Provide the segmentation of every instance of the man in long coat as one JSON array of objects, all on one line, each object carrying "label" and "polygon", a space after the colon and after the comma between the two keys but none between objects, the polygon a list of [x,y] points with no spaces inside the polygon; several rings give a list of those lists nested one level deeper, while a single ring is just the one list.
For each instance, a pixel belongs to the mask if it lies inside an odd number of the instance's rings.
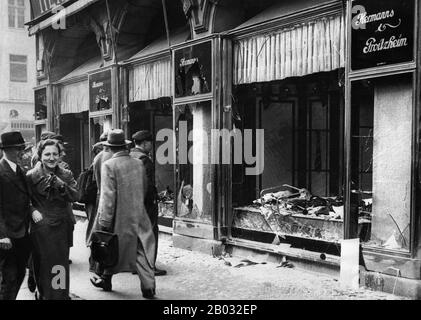
[{"label": "man in long coat", "polygon": [[25,276],[26,267],[30,252],[30,244],[28,232],[30,216],[32,209],[30,205],[30,192],[22,169],[18,163],[22,153],[25,148],[25,143],[20,133],[16,132],[10,132],[2,134],[0,148],[3,149],[4,156],[0,163],[0,282],[0,300],[15,300]]},{"label": "man in long coat", "polygon": [[[133,158],[141,160],[143,162],[146,172],[148,185],[145,200],[145,206],[149,217],[151,221],[156,242],[156,248],[155,257],[157,257],[159,235],[158,216],[158,194],[155,182],[155,167],[150,155],[153,148],[153,136],[151,132],[146,130],[142,130],[134,134],[132,138],[135,143],[135,148],[133,148],[130,154]],[[167,271],[157,268],[155,262],[155,276],[161,276],[166,275]]]},{"label": "man in long coat", "polygon": [[124,132],[120,130],[114,130],[109,133],[107,141],[104,145],[108,146],[114,157],[102,164],[101,181],[101,190],[98,211],[100,228],[105,231],[111,231],[118,235],[119,247],[119,262],[115,267],[104,271],[104,286],[111,288],[111,275],[121,272],[129,272],[136,269],[140,279],[143,297],[150,299],[155,296],[155,277],[154,273],[155,251],[156,244],[151,223],[146,211],[144,201],[147,190],[147,181],[145,169],[141,161],[130,157],[127,147],[131,142],[124,139]]}]

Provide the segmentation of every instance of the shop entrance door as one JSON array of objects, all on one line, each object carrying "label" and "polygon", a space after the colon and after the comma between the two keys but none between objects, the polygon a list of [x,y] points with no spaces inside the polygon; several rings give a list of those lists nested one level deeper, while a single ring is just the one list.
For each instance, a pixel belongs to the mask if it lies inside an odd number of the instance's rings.
[{"label": "shop entrance door", "polygon": [[60,133],[63,137],[64,141],[68,143],[65,147],[65,152],[64,161],[68,163],[75,177],[78,177],[81,172],[86,168],[90,160],[89,147],[89,141],[87,133],[88,121],[88,112],[81,112],[83,113],[71,114],[65,114],[60,116]]}]

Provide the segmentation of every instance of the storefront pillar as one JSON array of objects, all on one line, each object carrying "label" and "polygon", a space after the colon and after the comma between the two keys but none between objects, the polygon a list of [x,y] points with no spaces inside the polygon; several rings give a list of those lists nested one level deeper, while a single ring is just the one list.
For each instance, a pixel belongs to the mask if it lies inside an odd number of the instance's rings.
[{"label": "storefront pillar", "polygon": [[120,104],[121,99],[120,86],[120,67],[117,65],[115,65],[111,67],[111,94],[113,98],[111,102],[112,113],[113,115],[113,120],[112,122],[113,128],[121,128],[122,123],[121,119]]}]

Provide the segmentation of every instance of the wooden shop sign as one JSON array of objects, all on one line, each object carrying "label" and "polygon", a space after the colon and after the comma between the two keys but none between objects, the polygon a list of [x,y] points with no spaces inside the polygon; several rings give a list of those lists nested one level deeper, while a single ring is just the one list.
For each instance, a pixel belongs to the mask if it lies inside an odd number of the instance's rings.
[{"label": "wooden shop sign", "polygon": [[380,1],[366,0],[354,0],[352,3],[352,20],[350,24],[351,28],[351,69],[356,70],[399,63],[410,62],[414,60],[414,37],[415,7],[414,0],[384,0]]},{"label": "wooden shop sign", "polygon": [[111,70],[106,70],[93,74],[89,75],[89,84],[90,106],[90,112],[102,111],[107,110],[112,108],[111,102],[112,100],[111,74]]}]

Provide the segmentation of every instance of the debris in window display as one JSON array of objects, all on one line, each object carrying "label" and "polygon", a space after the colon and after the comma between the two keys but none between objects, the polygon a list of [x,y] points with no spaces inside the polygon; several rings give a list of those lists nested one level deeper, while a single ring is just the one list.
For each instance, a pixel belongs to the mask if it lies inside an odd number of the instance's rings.
[{"label": "debris in window display", "polygon": [[[274,233],[281,236],[288,235],[299,237],[322,240],[332,242],[339,242],[343,237],[344,201],[342,196],[330,197],[321,197],[311,194],[309,190],[284,184],[284,185],[263,190],[260,198],[255,200],[252,205],[235,209],[234,227],[245,229]],[[359,233],[362,232],[364,238],[370,239],[368,235],[364,235],[367,231],[367,224],[371,224],[371,214],[372,198],[359,201]],[[282,187],[284,190],[273,192],[267,192],[281,189]],[[286,190],[285,188],[291,189],[294,191]]]}]

